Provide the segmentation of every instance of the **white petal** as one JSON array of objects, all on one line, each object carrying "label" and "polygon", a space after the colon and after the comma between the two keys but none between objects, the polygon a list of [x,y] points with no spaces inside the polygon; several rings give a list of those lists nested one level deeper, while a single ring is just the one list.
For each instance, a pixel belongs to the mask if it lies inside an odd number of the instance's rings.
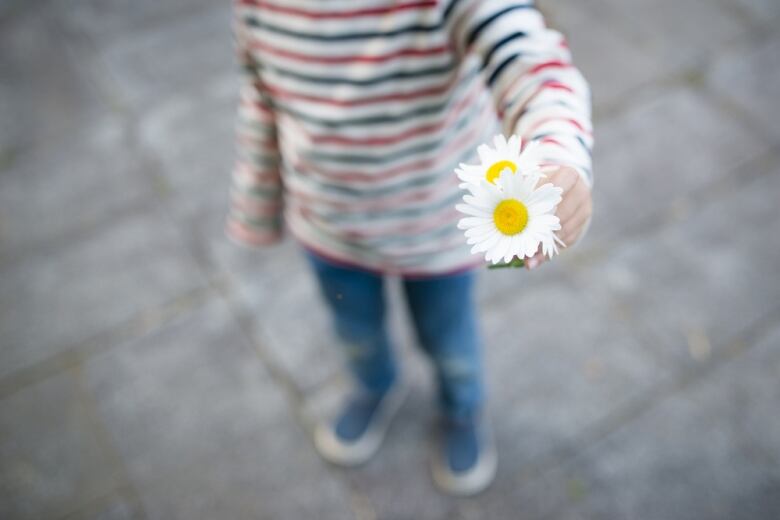
[{"label": "white petal", "polygon": [[480,160],[483,164],[489,162],[491,154],[491,150],[488,145],[482,144],[477,148],[477,152]]},{"label": "white petal", "polygon": [[455,207],[457,211],[469,215],[477,217],[490,218],[490,214],[478,208],[471,206],[467,204],[457,204]]},{"label": "white petal", "polygon": [[461,229],[473,228],[484,225],[488,224],[492,224],[492,220],[488,218],[484,217],[463,217],[458,223],[458,228]]},{"label": "white petal", "polygon": [[497,244],[501,237],[500,233],[496,232],[489,235],[485,238],[479,241],[471,242],[468,243],[475,244],[473,248],[472,247],[472,252],[478,252],[490,250],[492,248]]},{"label": "white petal", "polygon": [[497,151],[501,152],[506,150],[507,144],[505,137],[501,134],[497,134],[499,135],[494,136],[493,140],[494,146]]},{"label": "white petal", "polygon": [[519,137],[515,133],[508,139],[507,146],[511,152],[515,153],[520,151],[522,143]]},{"label": "white petal", "polygon": [[477,238],[484,237],[491,233],[496,231],[495,227],[492,223],[485,225],[479,226],[466,229],[464,235],[468,238]]},{"label": "white petal", "polygon": [[550,214],[543,214],[541,215],[534,215],[533,218],[529,219],[529,227],[539,230],[556,230],[560,229],[560,220],[557,216]]},{"label": "white petal", "polygon": [[511,248],[511,238],[504,235],[496,248],[496,255],[499,259],[503,259],[510,252]]}]

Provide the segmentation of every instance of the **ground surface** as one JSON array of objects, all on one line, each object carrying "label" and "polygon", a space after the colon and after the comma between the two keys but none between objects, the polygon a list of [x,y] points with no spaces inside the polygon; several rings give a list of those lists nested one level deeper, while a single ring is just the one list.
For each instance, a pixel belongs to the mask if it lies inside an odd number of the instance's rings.
[{"label": "ground surface", "polygon": [[496,485],[478,499],[454,500],[434,492],[427,474],[427,453],[433,411],[428,368],[410,345],[403,312],[394,316],[413,392],[380,455],[362,470],[339,471],[318,460],[307,435],[315,418],[331,409],[345,385],[314,288],[294,244],[255,254],[232,247],[222,236],[236,88],[227,3],[187,0],[0,2],[0,518],[515,519],[780,519],[780,239],[780,102],[780,4],[774,0],[571,0],[542,2],[553,24],[568,31],[576,59],[593,83],[597,130],[595,220],[586,244],[537,272],[486,272],[481,288],[493,417],[501,458]]}]

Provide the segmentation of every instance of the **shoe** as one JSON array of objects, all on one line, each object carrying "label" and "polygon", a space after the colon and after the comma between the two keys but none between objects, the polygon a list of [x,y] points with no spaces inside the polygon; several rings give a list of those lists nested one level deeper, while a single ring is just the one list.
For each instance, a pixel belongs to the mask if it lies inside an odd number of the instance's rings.
[{"label": "shoe", "polygon": [[432,474],[434,482],[441,491],[455,496],[468,496],[477,494],[486,489],[494,479],[497,466],[497,454],[492,436],[481,420],[472,418],[456,420],[445,419],[442,425],[439,440],[432,462]]},{"label": "shoe", "polygon": [[406,394],[406,389],[400,384],[396,384],[382,396],[373,396],[362,393],[350,396],[335,423],[319,423],[315,429],[314,434],[315,448],[324,459],[335,464],[348,467],[361,464],[369,460],[378,450],[392,419],[400,407]]}]

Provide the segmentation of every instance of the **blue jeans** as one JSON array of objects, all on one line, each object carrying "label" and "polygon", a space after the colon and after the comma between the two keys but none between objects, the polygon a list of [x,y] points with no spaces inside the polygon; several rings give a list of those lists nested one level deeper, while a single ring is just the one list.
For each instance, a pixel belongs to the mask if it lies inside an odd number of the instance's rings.
[{"label": "blue jeans", "polygon": [[[479,412],[483,404],[483,390],[481,352],[473,295],[474,273],[467,272],[458,274],[419,279],[403,279],[403,287],[420,345],[435,367],[441,405],[445,414],[454,417],[470,416]],[[388,390],[397,379],[397,368],[385,320],[384,280],[381,275],[336,265],[310,252],[308,256],[319,283],[323,297],[331,311],[337,333],[343,342],[350,369],[357,380],[367,391],[380,394]]]}]

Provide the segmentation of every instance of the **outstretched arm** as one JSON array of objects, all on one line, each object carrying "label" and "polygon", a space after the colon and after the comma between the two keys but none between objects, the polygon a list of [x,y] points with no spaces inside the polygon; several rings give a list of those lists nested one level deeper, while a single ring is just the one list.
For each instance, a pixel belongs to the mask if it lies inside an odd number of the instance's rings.
[{"label": "outstretched arm", "polygon": [[[563,199],[556,211],[563,225],[559,237],[568,245],[578,240],[590,218],[592,177],[591,164],[592,131],[589,86],[573,63],[564,37],[558,32],[546,27],[543,17],[531,1],[493,0],[452,0],[444,12],[456,50],[462,55],[474,54],[480,58],[485,80],[491,91],[497,112],[502,120],[505,134],[519,134],[525,145],[535,141],[541,163],[548,166],[548,180],[564,189]],[[530,267],[541,262],[543,255],[539,254],[526,262]]]}]

